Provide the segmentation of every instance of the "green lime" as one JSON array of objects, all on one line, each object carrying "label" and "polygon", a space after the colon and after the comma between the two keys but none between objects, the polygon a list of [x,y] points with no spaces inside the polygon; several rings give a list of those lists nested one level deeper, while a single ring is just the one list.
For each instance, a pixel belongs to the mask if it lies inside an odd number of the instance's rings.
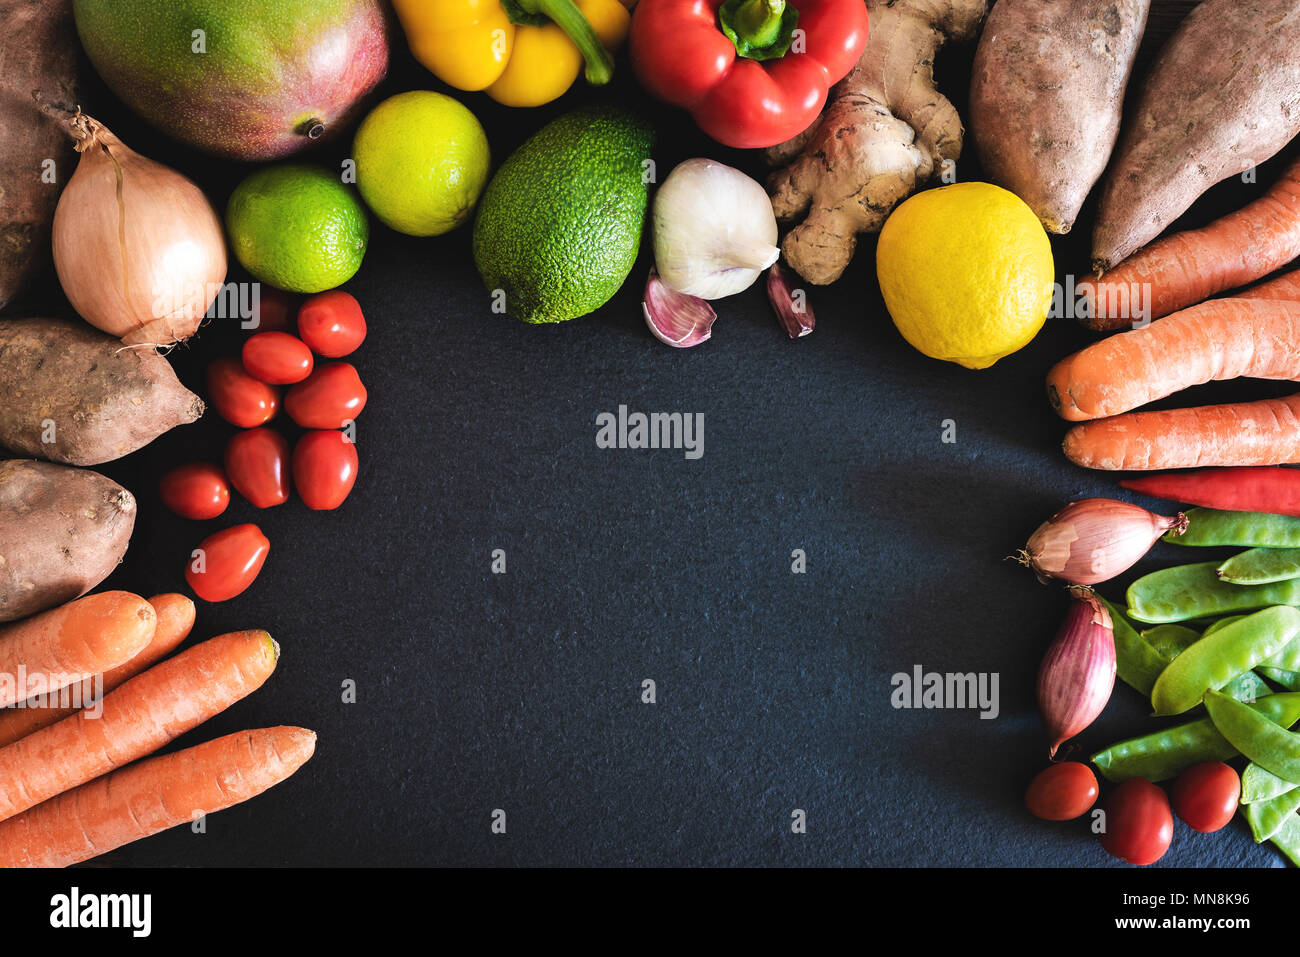
[{"label": "green lime", "polygon": [[334,288],[349,280],[359,269],[368,243],[369,225],[363,205],[337,175],[317,166],[286,164],[259,170],[243,180],[232,194],[226,210],[226,224],[232,249],[241,264],[256,278],[283,290],[311,294]]},{"label": "green lime", "polygon": [[416,90],[396,95],[377,105],[359,126],[353,148],[358,188],[367,205],[381,221],[398,232],[416,236],[433,236],[448,232],[468,220],[486,183],[490,164],[490,149],[484,129],[470,110],[451,97],[436,92]]}]

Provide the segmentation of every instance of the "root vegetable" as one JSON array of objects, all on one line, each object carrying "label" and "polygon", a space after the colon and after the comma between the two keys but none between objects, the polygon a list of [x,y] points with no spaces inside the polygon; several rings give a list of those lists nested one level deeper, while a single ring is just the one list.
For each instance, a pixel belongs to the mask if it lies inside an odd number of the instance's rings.
[{"label": "root vegetable", "polygon": [[767,151],[769,163],[789,164],[769,177],[768,189],[778,221],[799,221],[781,243],[786,262],[811,284],[828,284],[839,278],[851,260],[859,234],[878,232],[892,209],[960,156],[964,131],[957,110],[936,88],[932,71],[935,54],[944,43],[971,41],[988,8],[988,0],[867,0],[870,28],[867,45],[857,65],[833,90],[820,119],[802,135]]},{"label": "root vegetable", "polygon": [[1050,403],[1062,417],[1073,422],[1120,414],[1194,385],[1240,377],[1300,380],[1300,302],[1237,299],[1218,299],[1188,308],[1152,325],[1111,336],[1059,362],[1047,376]]},{"label": "root vegetable", "polygon": [[0,750],[0,820],[10,818],[48,799],[153,752],[254,691],[274,670],[279,648],[265,631],[244,631],[212,638],[160,663],[103,697],[101,715],[92,719],[83,711],[23,738]]},{"label": "root vegetable", "polygon": [[1151,0],[997,0],[984,26],[974,62],[970,100],[971,131],[983,165],[994,182],[1016,193],[1031,207],[1049,233],[1068,233],[1091,189],[1104,172],[1120,128],[1122,102],[1147,17]]},{"label": "root vegetable", "polygon": [[1285,300],[1300,302],[1300,268],[1251,288],[1239,294],[1243,298]]},{"label": "root vegetable", "polygon": [[192,822],[197,815],[213,813],[250,799],[290,777],[314,754],[316,733],[297,727],[277,727],[235,733],[174,753],[145,760],[69,791],[0,825],[0,867],[62,867],[78,863],[169,828]]},{"label": "root vegetable", "polygon": [[106,578],[125,554],[135,520],[136,501],[129,491],[95,472],[39,462],[12,460],[0,462],[0,621],[10,621],[54,607],[81,596]]},{"label": "root vegetable", "polygon": [[15,300],[29,279],[49,260],[48,238],[60,188],[72,174],[76,156],[58,119],[43,112],[34,95],[38,90],[42,102],[75,103],[78,47],[70,0],[0,0],[0,22],[5,23],[0,43],[0,185],[0,310]]},{"label": "root vegetable", "polygon": [[1300,131],[1300,5],[1293,0],[1206,0],[1195,7],[1161,51],[1145,81],[1135,107],[1127,115],[1121,141],[1103,185],[1093,243],[1093,265],[1100,273],[1110,270],[1158,236],[1209,187],[1270,158]]},{"label": "root vegetable", "polygon": [[[1133,290],[1149,290],[1150,317],[1159,318],[1254,281],[1300,257],[1300,161],[1293,163],[1263,197],[1201,229],[1185,231],[1161,238],[1135,253],[1099,280],[1079,283],[1078,292],[1090,301],[1084,324],[1099,331],[1113,331],[1132,324],[1132,308],[1123,308],[1130,302]],[[1287,284],[1240,293],[1243,298],[1300,298],[1300,278],[1281,277]]]},{"label": "root vegetable", "polygon": [[19,319],[0,322],[0,392],[5,398],[0,410],[0,445],[25,455],[77,465],[93,465],[111,461],[137,450],[171,428],[194,421],[203,413],[203,402],[180,384],[166,359],[151,350],[124,349],[119,341],[76,322],[50,319]]},{"label": "root vegetable", "polygon": [[1226,466],[1257,466],[1300,463],[1300,393],[1289,397],[1234,404],[1160,411],[1133,412],[1075,426],[1064,438],[1064,451],[1071,461],[1083,467],[1108,470],[1150,470]]},{"label": "root vegetable", "polygon": [[[8,680],[0,680],[0,708],[6,708],[33,695],[53,692],[123,664],[137,655],[152,639],[156,628],[157,616],[152,606],[142,598],[126,592],[114,591],[83,597],[25,620],[0,627],[0,675]],[[19,681],[20,668],[27,678]]]}]

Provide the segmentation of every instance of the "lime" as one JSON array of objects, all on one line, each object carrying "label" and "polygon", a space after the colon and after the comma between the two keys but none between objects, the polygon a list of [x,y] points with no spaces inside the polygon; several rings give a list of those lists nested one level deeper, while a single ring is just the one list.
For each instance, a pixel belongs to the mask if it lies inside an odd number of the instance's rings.
[{"label": "lime", "polygon": [[243,180],[232,194],[226,210],[226,224],[232,249],[241,264],[256,278],[284,290],[311,294],[334,288],[349,280],[359,268],[367,246],[369,227],[365,209],[352,190],[345,186],[338,175],[317,166],[286,164],[259,170]]},{"label": "lime", "polygon": [[992,184],[971,182],[932,189],[916,194],[897,207],[882,229],[877,246],[877,269],[880,288],[891,317],[904,338],[922,354],[979,370],[1027,345],[1044,325],[1053,295],[1054,267],[1050,242],[1036,214],[1016,195]]},{"label": "lime", "polygon": [[482,127],[471,111],[451,97],[436,92],[416,90],[396,95],[375,106],[359,127],[353,146],[358,188],[367,205],[384,224],[399,232],[415,236],[441,235],[468,220],[487,181],[490,163],[489,143]]}]

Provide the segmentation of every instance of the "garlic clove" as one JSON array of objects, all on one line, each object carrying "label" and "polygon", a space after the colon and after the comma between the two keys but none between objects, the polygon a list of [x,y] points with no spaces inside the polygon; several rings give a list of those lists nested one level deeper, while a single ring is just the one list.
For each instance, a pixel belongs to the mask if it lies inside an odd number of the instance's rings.
[{"label": "garlic clove", "polygon": [[766,279],[766,290],[768,298],[782,327],[792,340],[809,334],[815,330],[815,315],[803,289],[793,289],[789,279],[790,274],[777,263],[773,263]]},{"label": "garlic clove", "polygon": [[661,279],[652,267],[647,280],[642,305],[643,313],[650,331],[661,341],[676,348],[686,348],[700,344],[711,337],[711,327],[716,318],[716,312],[706,300],[672,290]]}]

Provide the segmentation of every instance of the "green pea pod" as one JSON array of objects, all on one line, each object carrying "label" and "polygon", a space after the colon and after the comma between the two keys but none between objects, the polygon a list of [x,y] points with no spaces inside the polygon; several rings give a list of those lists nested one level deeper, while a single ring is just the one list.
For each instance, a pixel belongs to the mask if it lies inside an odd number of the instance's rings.
[{"label": "green pea pod", "polygon": [[1291,815],[1275,832],[1269,840],[1288,858],[1293,865],[1300,867],[1300,815]]},{"label": "green pea pod", "polygon": [[[1237,756],[1238,752],[1216,728],[1208,717],[1114,744],[1092,755],[1091,760],[1106,779],[1117,783],[1135,777],[1142,777],[1154,782],[1174,777],[1192,765],[1209,761],[1223,761]],[[1289,727],[1300,720],[1300,693],[1265,695],[1249,705],[1243,705],[1283,727]]]},{"label": "green pea pod", "polygon": [[1166,662],[1170,661],[1201,638],[1201,634],[1194,629],[1182,625],[1166,624],[1143,630],[1140,635]]},{"label": "green pea pod", "polygon": [[1300,691],[1300,671],[1295,671],[1275,668],[1265,665],[1260,665],[1257,670],[1260,674],[1290,691]]},{"label": "green pea pod", "polygon": [[1173,660],[1157,679],[1152,689],[1151,698],[1155,715],[1173,715],[1187,711],[1199,704],[1207,690],[1218,690],[1259,663],[1265,661],[1300,635],[1300,610],[1286,606],[1276,606],[1256,613],[1226,626],[1197,642]]},{"label": "green pea pod", "polygon": [[1217,570],[1218,577],[1227,582],[1244,585],[1266,584],[1300,578],[1300,548],[1254,548],[1232,557],[1219,566]]},{"label": "green pea pod", "polygon": [[1206,709],[1215,727],[1232,746],[1254,763],[1289,782],[1300,784],[1300,736],[1284,729],[1261,715],[1258,711],[1216,691],[1208,691],[1205,698]]},{"label": "green pea pod", "polygon": [[1242,615],[1236,615],[1218,619],[1207,627],[1203,632],[1202,637],[1207,637],[1226,626],[1237,622],[1248,616]]},{"label": "green pea pod", "polygon": [[1156,679],[1167,663],[1167,659],[1156,652],[1132,627],[1116,607],[1103,598],[1102,602],[1111,614],[1116,654],[1116,671],[1119,678],[1143,695],[1149,695]]},{"label": "green pea pod", "polygon": [[1216,574],[1217,562],[1209,562],[1172,567],[1151,573],[1135,581],[1127,591],[1128,616],[1137,621],[1154,624],[1180,622],[1198,618],[1217,617],[1277,605],[1300,605],[1300,579],[1264,585],[1242,586],[1222,581]]},{"label": "green pea pod", "polygon": [[1271,837],[1279,830],[1289,817],[1294,816],[1300,808],[1300,786],[1271,799],[1251,803],[1245,806],[1245,816],[1257,844]]},{"label": "green pea pod", "polygon": [[1190,546],[1259,546],[1275,548],[1300,548],[1300,518],[1273,514],[1195,508],[1185,511],[1189,524],[1184,534],[1167,533],[1162,539],[1167,542]]},{"label": "green pea pod", "polygon": [[1246,767],[1241,776],[1241,804],[1249,804],[1269,800],[1299,787],[1282,779],[1251,762]]},{"label": "green pea pod", "polygon": [[[1183,625],[1166,624],[1154,626],[1140,633],[1140,637],[1166,662],[1171,661],[1202,637],[1201,633]],[[1222,690],[1241,701],[1251,701],[1270,694],[1272,689],[1254,672],[1247,671],[1231,680]],[[1210,625],[1204,633],[1205,638],[1225,626],[1246,616],[1236,616],[1218,620]],[[1116,634],[1117,654],[1120,642],[1117,628]],[[1140,687],[1130,681],[1130,685],[1141,691]],[[1145,693],[1150,695],[1150,686]]]}]

